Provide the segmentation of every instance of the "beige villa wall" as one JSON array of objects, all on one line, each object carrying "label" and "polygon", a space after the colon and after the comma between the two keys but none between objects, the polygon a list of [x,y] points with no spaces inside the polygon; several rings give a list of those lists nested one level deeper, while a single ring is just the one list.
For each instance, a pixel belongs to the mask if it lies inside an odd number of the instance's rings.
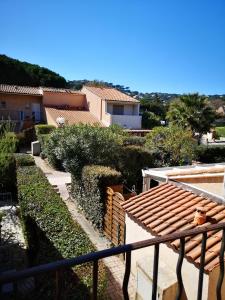
[{"label": "beige villa wall", "polygon": [[49,112],[46,111],[44,107],[44,112],[43,113],[45,122],[49,125],[52,125],[57,127],[56,121],[55,121],[49,113]]},{"label": "beige villa wall", "polygon": [[18,112],[18,113],[12,114],[13,115],[19,115],[19,114],[19,111],[23,111],[24,112],[24,116],[32,117],[32,103],[42,103],[42,97],[38,96],[26,95],[17,95],[0,93],[0,102],[3,101],[7,102],[6,103],[6,108],[1,108],[0,106],[0,116],[3,115],[7,115],[9,111],[14,111]]},{"label": "beige villa wall", "polygon": [[82,93],[86,94],[86,96],[87,106],[89,107],[89,111],[101,121],[102,119],[103,112],[102,103],[103,102],[100,97],[99,97],[93,93],[89,91],[86,87],[83,87],[81,91]]},{"label": "beige villa wall", "polygon": [[[183,262],[182,273],[185,291],[188,299],[196,299],[197,292],[199,271],[194,265],[189,263],[185,258]],[[150,233],[133,221],[130,217],[126,215],[126,243],[131,243],[148,239],[155,237],[150,234]],[[160,263],[163,269],[162,265],[165,264],[168,266],[168,270],[170,270],[176,274],[176,266],[178,258],[178,254],[171,249],[166,246],[167,245],[161,244],[159,252],[159,265]],[[131,267],[132,273],[136,276],[137,267],[136,269],[137,261],[139,260],[154,254],[154,247],[148,247],[136,251],[132,251],[132,256]],[[204,274],[203,295],[202,299],[204,300],[208,299],[208,276]]]},{"label": "beige villa wall", "polygon": [[86,98],[85,95],[81,94],[60,93],[52,92],[48,92],[44,91],[43,96],[43,105],[52,106],[57,106],[66,105],[74,107],[83,107],[87,108]]}]

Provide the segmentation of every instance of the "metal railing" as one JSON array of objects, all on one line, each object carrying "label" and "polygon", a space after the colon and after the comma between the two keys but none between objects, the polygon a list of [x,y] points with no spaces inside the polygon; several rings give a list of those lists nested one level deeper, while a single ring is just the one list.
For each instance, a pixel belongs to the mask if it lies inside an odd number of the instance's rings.
[{"label": "metal railing", "polygon": [[157,299],[158,266],[159,258],[159,252],[160,244],[170,242],[179,239],[180,243],[179,255],[176,270],[177,280],[178,286],[175,300],[180,299],[184,288],[182,277],[182,269],[183,259],[185,255],[185,238],[197,235],[198,234],[202,234],[201,254],[199,269],[198,289],[196,297],[197,300],[201,300],[202,298],[203,280],[205,261],[206,244],[208,231],[216,231],[223,230],[220,252],[219,254],[220,270],[217,283],[216,296],[218,300],[222,300],[221,290],[224,277],[224,262],[225,240],[225,223],[220,223],[191,230],[183,231],[172,234],[146,240],[134,243],[91,253],[70,259],[66,259],[34,267],[20,271],[14,271],[0,274],[0,285],[11,282],[16,282],[23,279],[45,273],[55,272],[56,276],[55,277],[56,290],[55,299],[61,299],[60,281],[61,276],[59,276],[61,270],[69,268],[86,263],[91,262],[93,263],[92,290],[92,299],[97,299],[98,297],[97,293],[98,283],[98,272],[99,260],[115,255],[125,254],[125,271],[122,288],[123,294],[125,300],[129,299],[128,286],[131,269],[131,257],[132,251],[151,246],[154,246],[153,281],[152,286],[152,300]]}]

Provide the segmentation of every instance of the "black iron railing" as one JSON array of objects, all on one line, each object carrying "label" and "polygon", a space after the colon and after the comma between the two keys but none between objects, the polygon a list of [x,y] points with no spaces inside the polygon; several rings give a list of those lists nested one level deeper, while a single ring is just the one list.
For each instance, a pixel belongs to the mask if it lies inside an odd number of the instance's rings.
[{"label": "black iron railing", "polygon": [[174,241],[179,238],[180,242],[179,254],[176,271],[178,285],[176,299],[180,299],[183,291],[182,268],[183,259],[185,254],[185,238],[197,235],[198,234],[202,234],[202,244],[199,271],[198,291],[196,296],[197,300],[202,300],[202,294],[205,260],[205,256],[207,236],[207,231],[216,231],[223,230],[220,254],[219,252],[220,270],[217,283],[216,294],[218,300],[222,300],[221,290],[224,277],[224,262],[225,240],[225,223],[221,223],[176,233],[147,240],[100,251],[91,253],[70,259],[66,259],[34,267],[20,271],[15,271],[4,274],[5,273],[0,274],[0,285],[11,282],[15,283],[20,280],[45,273],[55,272],[56,294],[56,299],[61,299],[60,294],[61,293],[60,284],[61,279],[60,274],[61,270],[69,268],[86,263],[91,262],[93,263],[93,279],[92,298],[97,300],[98,274],[99,259],[100,260],[114,255],[125,254],[125,271],[122,288],[124,299],[129,299],[128,286],[131,269],[131,257],[132,251],[151,246],[155,246],[154,257],[153,273],[152,294],[152,299],[156,299],[157,295],[158,270],[159,252],[160,244]]}]

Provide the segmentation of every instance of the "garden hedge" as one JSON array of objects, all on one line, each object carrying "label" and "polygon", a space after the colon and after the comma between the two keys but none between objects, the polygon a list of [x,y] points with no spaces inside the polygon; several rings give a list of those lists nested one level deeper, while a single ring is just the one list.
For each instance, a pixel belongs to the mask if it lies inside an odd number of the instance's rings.
[{"label": "garden hedge", "polygon": [[0,190],[2,190],[4,192],[11,192],[14,200],[18,199],[17,198],[17,185],[16,166],[16,162],[14,157],[12,154],[0,153]]},{"label": "garden hedge", "polygon": [[225,162],[225,146],[209,146],[201,145],[197,147],[196,154],[197,160],[203,163],[218,163]]},{"label": "garden hedge", "polygon": [[35,163],[34,158],[30,155],[29,155],[22,153],[16,153],[15,155],[14,153],[15,160],[16,158],[16,163],[17,167],[24,166],[30,166],[35,165]]},{"label": "garden hedge", "polygon": [[[51,186],[45,176],[40,169],[35,166],[28,166],[26,167],[19,167],[17,172],[18,180],[18,193],[21,212],[21,216],[24,226],[26,239],[28,244],[30,263],[32,265],[36,265],[64,258],[70,258],[96,250],[87,236],[78,223],[73,220],[65,204]],[[76,267],[76,286],[72,287],[71,277],[68,283],[76,296],[76,299],[83,299],[89,295],[89,288],[91,284],[91,267],[90,264]],[[46,287],[44,296],[48,299],[50,289],[48,283],[42,282]],[[63,277],[69,275],[65,271]],[[80,298],[77,296],[79,294]]]},{"label": "garden hedge", "polygon": [[94,165],[90,166],[86,166],[83,168],[81,178],[76,177],[76,175],[72,175],[71,193],[73,197],[81,208],[86,216],[92,223],[96,227],[100,230],[102,230],[104,214],[105,204],[104,206],[106,187],[109,186],[119,184],[123,181],[122,180],[121,173],[109,167]]},{"label": "garden hedge", "polygon": [[52,125],[42,124],[38,124],[40,125],[35,125],[35,129],[37,137],[40,134],[48,134],[52,132],[55,128],[56,127]]}]

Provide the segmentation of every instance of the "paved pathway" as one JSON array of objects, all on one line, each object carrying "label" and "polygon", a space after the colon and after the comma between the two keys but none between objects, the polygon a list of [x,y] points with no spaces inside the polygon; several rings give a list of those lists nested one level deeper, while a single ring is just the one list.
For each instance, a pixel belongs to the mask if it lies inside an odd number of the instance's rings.
[{"label": "paved pathway", "polygon": [[[81,226],[97,249],[98,250],[102,250],[110,247],[110,242],[105,238],[99,234],[79,211],[74,201],[70,200],[68,191],[66,185],[71,183],[71,177],[69,173],[57,171],[53,169],[43,160],[39,157],[35,156],[34,158],[37,166],[39,166],[45,174],[49,181],[53,186],[56,186],[59,191],[61,197],[66,204],[72,216]],[[108,282],[108,286],[107,288],[108,294],[112,300],[118,300],[123,299],[122,292],[122,285],[125,268],[123,261],[118,257],[115,256],[104,259],[104,262],[109,272]],[[128,290],[129,292],[130,299],[135,299],[135,280],[133,275],[131,273],[130,277]]]}]

